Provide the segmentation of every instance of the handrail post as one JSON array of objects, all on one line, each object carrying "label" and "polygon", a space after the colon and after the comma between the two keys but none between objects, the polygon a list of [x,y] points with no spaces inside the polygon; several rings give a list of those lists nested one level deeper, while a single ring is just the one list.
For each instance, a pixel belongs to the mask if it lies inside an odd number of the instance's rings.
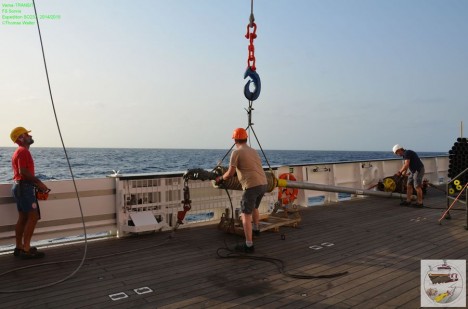
[{"label": "handrail post", "polygon": [[[446,204],[447,202],[446,208],[449,209],[450,205],[450,202],[448,197],[449,195],[449,185],[453,180],[448,181],[450,182],[446,182]],[[449,211],[447,211],[447,212],[444,219],[448,220],[451,219],[451,215],[450,215]]]},{"label": "handrail post", "polygon": [[[468,168],[465,169],[465,170],[461,172],[446,183],[446,193],[447,209],[449,209],[450,205],[449,198],[448,199],[449,193],[449,184],[451,183],[459,177],[468,172]],[[468,191],[468,187],[465,194],[466,215],[466,222],[465,229],[468,230],[468,197],[467,195]],[[444,219],[451,219],[451,215],[450,214],[448,210]]]},{"label": "handrail post", "polygon": [[466,222],[465,229],[468,230],[468,186],[465,190],[465,202],[466,200],[465,206],[466,218]]}]

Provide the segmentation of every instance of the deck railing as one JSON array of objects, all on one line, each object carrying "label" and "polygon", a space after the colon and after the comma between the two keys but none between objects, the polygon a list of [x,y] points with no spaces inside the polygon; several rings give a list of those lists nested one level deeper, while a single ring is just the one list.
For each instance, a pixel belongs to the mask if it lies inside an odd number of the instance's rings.
[{"label": "deck railing", "polygon": [[[182,210],[183,188],[183,172],[169,173],[141,174],[133,175],[117,175],[95,179],[80,179],[76,180],[87,233],[103,232],[104,234],[121,236],[130,233],[173,229],[176,224],[178,211]],[[373,186],[382,178],[393,175],[402,166],[401,159],[347,162],[338,162],[274,167],[274,172],[278,178],[282,173],[293,173],[297,181],[326,185],[366,189]],[[52,189],[48,200],[40,203],[42,217],[37,226],[33,241],[46,240],[67,240],[69,236],[83,235],[83,225],[78,200],[71,180],[45,182]],[[183,228],[196,225],[218,223],[226,208],[231,208],[231,203],[226,192],[213,187],[210,181],[196,181],[190,180],[189,185],[192,209],[186,214],[184,222],[179,228]],[[17,218],[16,204],[11,196],[11,184],[0,184],[0,246],[14,246],[14,230]],[[363,197],[340,193],[300,190],[295,204],[303,206],[324,205],[342,200]],[[448,156],[422,158],[426,171],[425,177],[431,184],[440,184],[448,181]],[[266,214],[272,211],[277,200],[277,188],[266,195],[261,204],[260,212]],[[240,207],[241,191],[229,191],[235,214]]]}]

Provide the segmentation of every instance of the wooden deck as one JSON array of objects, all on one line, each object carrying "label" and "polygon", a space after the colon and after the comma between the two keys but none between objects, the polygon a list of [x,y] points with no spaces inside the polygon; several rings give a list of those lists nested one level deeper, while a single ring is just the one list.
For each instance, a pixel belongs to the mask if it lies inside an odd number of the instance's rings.
[{"label": "wooden deck", "polygon": [[[179,230],[170,238],[171,233],[158,233],[135,237],[89,242],[86,262],[73,277],[59,284],[38,290],[18,293],[0,293],[1,308],[420,308],[420,259],[466,259],[468,255],[468,232],[465,228],[465,211],[452,211],[452,218],[439,225],[437,221],[442,213],[441,209],[420,209],[399,206],[399,200],[368,197],[321,207],[312,207],[301,211],[302,221],[299,228],[282,227],[279,232],[267,232],[255,239],[256,252],[254,256],[277,258],[285,262],[287,273],[314,275],[349,272],[341,277],[318,279],[296,279],[281,274],[277,266],[266,261],[234,258],[224,259],[217,257],[217,249],[243,241],[240,237],[220,232],[215,225]],[[0,276],[0,290],[28,289],[60,280],[74,271],[80,263],[84,250],[83,243],[44,249],[47,257],[39,261],[24,261],[9,255],[0,256],[0,274],[13,269],[40,263],[47,263],[36,267],[17,270]],[[445,195],[430,187],[424,204],[429,207],[446,208]],[[108,296],[123,292],[129,297],[114,301]],[[144,286],[151,289],[149,293],[137,294],[135,290],[145,292]],[[316,250],[309,247],[321,246]],[[462,209],[464,204],[456,207]]]}]

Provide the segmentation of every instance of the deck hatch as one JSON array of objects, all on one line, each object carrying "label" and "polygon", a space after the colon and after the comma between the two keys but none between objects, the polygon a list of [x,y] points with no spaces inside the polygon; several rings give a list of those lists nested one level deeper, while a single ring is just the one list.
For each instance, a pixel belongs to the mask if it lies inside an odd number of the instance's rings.
[{"label": "deck hatch", "polygon": [[145,294],[153,292],[153,290],[151,288],[147,287],[140,287],[142,288],[138,288],[134,289],[134,292],[139,295]]},{"label": "deck hatch", "polygon": [[127,294],[123,292],[118,292],[120,293],[112,294],[108,295],[112,301],[117,301],[123,299],[128,298],[128,295]]},{"label": "deck hatch", "polygon": [[313,246],[309,246],[309,248],[315,250],[319,250],[323,248],[323,247],[316,245],[311,245]]}]

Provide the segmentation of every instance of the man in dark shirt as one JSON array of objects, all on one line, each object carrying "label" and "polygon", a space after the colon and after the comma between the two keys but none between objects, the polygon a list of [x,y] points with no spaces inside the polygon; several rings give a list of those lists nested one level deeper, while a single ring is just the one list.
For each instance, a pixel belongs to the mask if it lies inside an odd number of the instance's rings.
[{"label": "man in dark shirt", "polygon": [[409,206],[411,203],[411,197],[413,193],[413,183],[417,193],[417,207],[423,207],[423,198],[422,185],[424,173],[425,173],[424,166],[417,153],[411,150],[406,150],[401,146],[397,144],[393,148],[393,152],[397,155],[401,156],[405,160],[403,165],[401,169],[395,175],[399,177],[409,171],[407,186],[407,196],[406,201],[401,202],[401,205]]}]

